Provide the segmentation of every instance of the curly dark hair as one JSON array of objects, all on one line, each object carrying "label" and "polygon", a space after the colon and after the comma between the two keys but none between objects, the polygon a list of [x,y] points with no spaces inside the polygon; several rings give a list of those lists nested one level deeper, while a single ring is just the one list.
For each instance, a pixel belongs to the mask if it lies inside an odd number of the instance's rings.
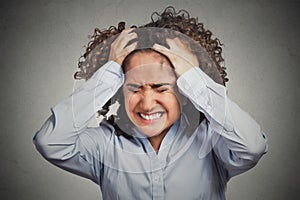
[{"label": "curly dark hair", "polygon": [[[216,75],[221,77],[215,79],[216,71],[209,73],[209,69],[204,69],[204,72],[211,76],[215,81],[224,85],[228,80],[226,70],[225,72],[224,60],[222,56],[222,45],[219,39],[212,37],[212,32],[204,28],[203,23],[199,23],[197,18],[190,17],[189,13],[185,10],[175,11],[174,7],[168,6],[161,14],[154,12],[151,16],[151,22],[147,24],[138,27],[135,25],[130,26],[135,28],[152,27],[170,29],[181,33],[192,39],[203,47],[215,64],[218,71]],[[74,75],[74,79],[87,79],[91,77],[95,71],[105,64],[108,60],[112,40],[107,40],[120,33],[125,29],[125,22],[119,22],[117,27],[112,26],[107,29],[101,30],[99,28],[95,28],[91,40],[88,44],[85,53],[80,58],[78,64],[79,70]],[[96,52],[91,55],[91,51]],[[144,36],[143,34],[139,34],[139,36]],[[200,62],[201,64],[201,58],[199,58]]]},{"label": "curly dark hair", "polygon": [[[144,41],[152,41],[153,44],[157,43],[166,46],[168,46],[166,42],[166,37],[163,31],[172,30],[173,38],[185,36],[194,41],[194,45],[190,44],[199,61],[199,67],[216,82],[223,85],[228,81],[227,74],[225,70],[224,61],[222,54],[222,43],[216,38],[212,38],[212,32],[204,28],[203,23],[199,23],[197,18],[191,17],[186,10],[175,11],[174,7],[168,6],[162,13],[154,12],[151,16],[151,22],[147,24],[138,27],[134,24],[129,28],[138,28],[133,30],[138,34],[138,38],[144,37]],[[115,37],[125,29],[125,22],[119,22],[117,27],[112,26],[107,29],[101,30],[99,28],[95,28],[91,40],[88,44],[85,52],[80,58],[78,64],[79,71],[74,74],[74,79],[89,79],[94,73],[97,70],[107,62],[109,57],[111,43],[113,42],[113,38]],[[103,107],[99,114],[104,116],[109,110],[109,106],[114,103],[111,98]],[[155,35],[149,36],[149,34],[144,34],[144,28],[161,28]],[[116,125],[112,116],[108,121],[116,127]],[[143,43],[138,45],[143,46]],[[204,117],[201,114],[201,119]]]}]

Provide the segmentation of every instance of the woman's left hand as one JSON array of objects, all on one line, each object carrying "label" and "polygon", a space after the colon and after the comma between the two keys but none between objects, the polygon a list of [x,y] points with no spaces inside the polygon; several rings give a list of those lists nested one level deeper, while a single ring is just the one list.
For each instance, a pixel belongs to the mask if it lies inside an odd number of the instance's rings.
[{"label": "woman's left hand", "polygon": [[182,74],[190,69],[190,68],[199,66],[199,63],[196,55],[192,53],[192,52],[189,46],[185,44],[178,38],[171,39],[167,38],[166,40],[168,45],[170,46],[170,49],[158,44],[154,44],[152,48],[157,51],[165,55],[169,58],[173,65],[175,69],[175,71],[178,77],[182,75]]}]

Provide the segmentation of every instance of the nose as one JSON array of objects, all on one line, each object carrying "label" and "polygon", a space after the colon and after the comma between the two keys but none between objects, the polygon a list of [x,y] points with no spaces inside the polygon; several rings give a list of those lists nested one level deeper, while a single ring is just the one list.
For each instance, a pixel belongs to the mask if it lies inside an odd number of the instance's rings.
[{"label": "nose", "polygon": [[153,109],[157,100],[156,98],[155,91],[154,93],[152,89],[151,89],[144,91],[141,97],[140,103],[140,107],[143,111],[147,112],[151,112]]}]

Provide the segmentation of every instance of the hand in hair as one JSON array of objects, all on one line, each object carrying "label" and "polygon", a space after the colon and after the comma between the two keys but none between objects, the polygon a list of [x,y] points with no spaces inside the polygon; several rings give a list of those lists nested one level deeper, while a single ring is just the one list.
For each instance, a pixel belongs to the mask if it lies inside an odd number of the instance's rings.
[{"label": "hand in hair", "polygon": [[168,57],[171,61],[175,69],[175,71],[178,77],[182,75],[182,74],[190,69],[190,68],[199,66],[199,63],[196,55],[192,53],[191,49],[188,45],[183,43],[179,38],[169,39],[167,37],[166,41],[170,47],[170,49],[158,44],[154,44],[152,48],[155,50],[160,52]]},{"label": "hand in hair", "polygon": [[111,45],[109,57],[109,60],[112,60],[116,62],[120,65],[121,65],[125,57],[132,51],[136,48],[137,44],[137,42],[135,42],[129,45],[127,44],[132,40],[137,38],[137,34],[134,32],[132,32],[133,28],[129,29],[127,29],[123,30],[120,34]]}]

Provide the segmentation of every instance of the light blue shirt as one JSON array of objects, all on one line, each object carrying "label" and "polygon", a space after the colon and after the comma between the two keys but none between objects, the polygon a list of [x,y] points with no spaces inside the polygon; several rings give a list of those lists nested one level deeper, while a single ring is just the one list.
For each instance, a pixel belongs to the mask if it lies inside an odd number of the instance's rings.
[{"label": "light blue shirt", "polygon": [[147,200],[152,199],[180,200],[185,199],[210,199],[214,200],[225,199],[226,185],[230,178],[254,167],[263,154],[267,152],[266,138],[260,127],[251,117],[228,98],[225,87],[216,83],[197,67],[191,69],[178,78],[177,83],[180,92],[192,102],[196,109],[204,113],[206,117],[194,132],[188,131],[189,122],[183,113],[178,120],[169,130],[162,142],[158,154],[154,151],[148,139],[136,137],[128,138],[114,134],[114,127],[107,123],[103,122],[97,127],[88,127],[89,121],[102,106],[114,95],[124,82],[124,75],[121,68],[117,63],[110,61],[99,69],[92,77],[67,98],[52,108],[52,114],[35,135],[34,142],[38,151],[49,161],[55,165],[76,174],[92,180],[100,186],[103,199],[126,199],[130,200],[137,199]]}]

